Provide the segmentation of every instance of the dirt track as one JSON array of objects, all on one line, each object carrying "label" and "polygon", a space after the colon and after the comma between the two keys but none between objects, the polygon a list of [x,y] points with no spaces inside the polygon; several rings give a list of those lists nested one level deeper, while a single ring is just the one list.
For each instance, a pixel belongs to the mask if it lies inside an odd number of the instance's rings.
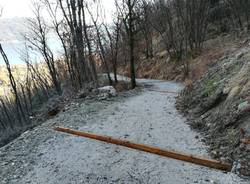
[{"label": "dirt track", "polygon": [[[132,150],[118,146],[63,134],[53,131],[52,127],[58,125],[129,140],[136,142],[208,157],[205,146],[199,141],[202,137],[189,128],[184,117],[178,113],[175,107],[175,94],[158,92],[164,90],[179,92],[182,88],[181,84],[170,82],[151,80],[140,80],[141,83],[152,85],[150,89],[146,88],[141,91],[136,90],[107,101],[98,102],[89,100],[81,102],[73,103],[57,116],[53,119],[49,120],[42,125],[31,131],[27,132],[17,139],[8,145],[0,149],[0,183],[43,183],[49,184],[88,183],[153,183],[171,184],[194,183],[223,183],[227,184],[234,183],[247,183],[232,173],[227,173],[171,159],[164,158],[150,154]],[[157,91],[150,90],[155,88]]]}]

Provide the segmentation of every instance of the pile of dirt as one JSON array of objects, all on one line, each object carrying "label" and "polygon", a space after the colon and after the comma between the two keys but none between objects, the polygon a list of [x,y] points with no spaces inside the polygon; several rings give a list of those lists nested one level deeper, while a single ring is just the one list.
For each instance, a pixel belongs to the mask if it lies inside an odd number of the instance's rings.
[{"label": "pile of dirt", "polygon": [[206,142],[210,147],[211,155],[216,158],[227,161],[237,163],[239,174],[250,176],[250,144],[242,144],[240,140],[244,138],[249,139],[250,137],[250,74],[250,42],[246,41],[241,48],[234,49],[215,62],[201,78],[188,87],[184,89],[178,99],[177,106],[183,112],[192,120],[191,123],[193,127],[203,132],[206,138]]}]

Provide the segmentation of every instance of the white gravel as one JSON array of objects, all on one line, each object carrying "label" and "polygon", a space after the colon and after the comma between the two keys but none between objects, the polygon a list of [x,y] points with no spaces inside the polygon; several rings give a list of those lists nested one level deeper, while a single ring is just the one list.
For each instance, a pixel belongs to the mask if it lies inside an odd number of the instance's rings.
[{"label": "white gravel", "polygon": [[[166,158],[118,146],[87,139],[64,134],[48,130],[52,127],[53,123],[70,128],[77,128],[84,131],[106,135],[164,148],[202,156],[209,157],[205,147],[200,140],[201,136],[195,132],[187,125],[186,120],[183,116],[179,114],[175,107],[175,98],[176,94],[153,91],[151,89],[174,91],[178,92],[182,89],[182,85],[172,82],[161,81],[153,80],[139,80],[141,83],[153,85],[150,89],[146,88],[141,92],[134,92],[126,97],[117,97],[111,102],[91,102],[96,105],[91,104],[81,103],[72,105],[69,110],[61,113],[55,118],[47,122],[35,130],[39,132],[37,135],[31,131],[26,133],[34,136],[26,136],[27,140],[40,135],[42,138],[35,147],[35,151],[31,153],[27,153],[20,158],[18,156],[13,158],[11,162],[7,162],[4,166],[0,164],[0,168],[9,167],[13,163],[18,163],[18,159],[33,158],[32,162],[23,167],[25,171],[23,175],[6,179],[3,171],[0,175],[5,183],[16,183],[20,184],[25,183],[53,184],[86,183],[103,183],[107,184],[116,183],[139,183],[160,184],[207,183],[230,184],[250,183],[247,181],[243,181],[239,177],[232,173],[228,173],[184,162]],[[10,156],[5,153],[18,144],[19,138],[7,148],[0,149],[3,158]],[[9,169],[9,177],[17,174],[16,170]],[[24,144],[21,149],[25,149],[28,145]],[[46,134],[42,134],[40,130],[45,130]],[[95,108],[99,108],[98,112]]]}]

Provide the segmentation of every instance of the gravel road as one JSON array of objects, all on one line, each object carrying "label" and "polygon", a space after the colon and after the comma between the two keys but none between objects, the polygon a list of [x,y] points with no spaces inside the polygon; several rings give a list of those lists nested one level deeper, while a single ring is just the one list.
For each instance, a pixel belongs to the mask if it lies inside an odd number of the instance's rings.
[{"label": "gravel road", "polygon": [[10,183],[23,184],[29,183],[42,184],[98,183],[111,184],[144,183],[155,184],[159,183],[164,184],[200,183],[237,184],[249,183],[249,181],[243,180],[234,174],[220,171],[184,162],[166,158],[118,146],[52,131],[53,126],[62,126],[99,134],[106,135],[160,147],[167,149],[176,150],[192,154],[209,157],[205,145],[201,143],[202,136],[190,129],[184,117],[175,109],[175,93],[163,93],[162,90],[174,92],[178,92],[182,89],[182,85],[178,83],[154,80],[140,80],[138,81],[149,86],[142,89],[130,91],[109,100],[101,101],[85,100],[73,102],[65,108],[64,112],[59,113],[56,117],[47,121],[40,126],[32,130],[26,132],[17,139],[4,147],[0,148],[0,184]]}]

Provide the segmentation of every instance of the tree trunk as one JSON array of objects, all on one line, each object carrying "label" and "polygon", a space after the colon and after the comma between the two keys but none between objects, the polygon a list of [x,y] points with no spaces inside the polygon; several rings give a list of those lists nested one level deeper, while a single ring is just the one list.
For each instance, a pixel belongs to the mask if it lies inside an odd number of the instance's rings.
[{"label": "tree trunk", "polygon": [[130,67],[131,87],[133,90],[136,86],[136,81],[135,70],[135,66],[134,59],[135,61],[134,52],[134,23],[133,10],[133,6],[131,2],[131,0],[128,0],[128,6],[129,10],[128,23],[129,41],[129,51],[130,63]]}]

